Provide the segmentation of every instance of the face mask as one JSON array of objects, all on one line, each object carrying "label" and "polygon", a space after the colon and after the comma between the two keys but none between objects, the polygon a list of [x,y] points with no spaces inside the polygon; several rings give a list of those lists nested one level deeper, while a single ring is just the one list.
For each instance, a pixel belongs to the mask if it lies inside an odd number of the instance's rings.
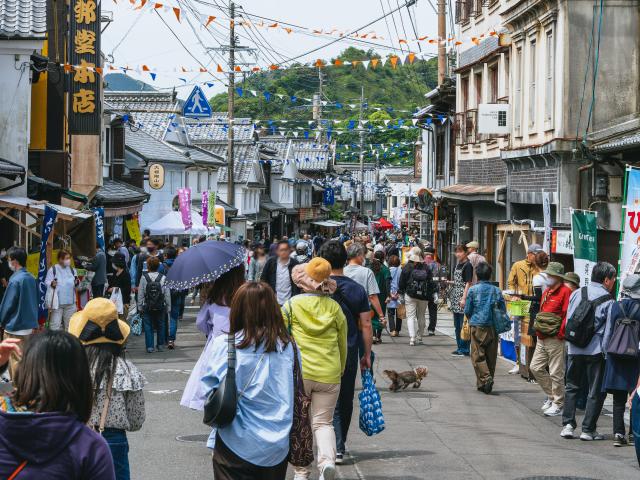
[{"label": "face mask", "polygon": [[9,268],[14,272],[18,270],[19,270],[19,268],[18,264],[12,261],[10,262],[9,263]]},{"label": "face mask", "polygon": [[147,253],[147,247],[142,246],[144,247],[140,247],[140,252],[143,253]]},{"label": "face mask", "polygon": [[556,279],[552,278],[553,277],[548,277],[545,281],[546,286],[550,288],[556,285],[557,282]]},{"label": "face mask", "polygon": [[0,259],[4,259],[5,258],[7,254],[6,249],[5,251],[4,249],[0,251]]},{"label": "face mask", "polygon": [[63,264],[65,267],[69,267],[71,264],[71,260],[69,259],[65,259],[64,261],[63,259]]},{"label": "face mask", "polygon": [[108,250],[108,255],[113,256],[116,252],[115,250]]},{"label": "face mask", "polygon": [[148,253],[154,253],[156,249],[154,245],[153,247],[147,247],[147,249],[146,249]]}]

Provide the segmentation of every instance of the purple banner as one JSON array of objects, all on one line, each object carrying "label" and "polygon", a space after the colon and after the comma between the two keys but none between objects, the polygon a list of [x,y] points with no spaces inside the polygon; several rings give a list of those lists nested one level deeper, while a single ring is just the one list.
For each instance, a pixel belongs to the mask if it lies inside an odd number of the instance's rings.
[{"label": "purple banner", "polygon": [[186,230],[190,230],[192,226],[191,207],[191,188],[182,188],[178,190],[179,204],[182,220]]},{"label": "purple banner", "polygon": [[201,206],[202,210],[202,222],[205,226],[209,227],[208,222],[208,195],[209,197],[208,191],[203,191],[202,194]]}]

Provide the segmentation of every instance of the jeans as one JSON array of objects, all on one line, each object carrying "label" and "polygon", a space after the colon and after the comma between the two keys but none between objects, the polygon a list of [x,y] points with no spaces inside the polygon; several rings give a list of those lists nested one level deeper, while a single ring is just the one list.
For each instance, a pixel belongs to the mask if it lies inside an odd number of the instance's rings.
[{"label": "jeans", "polygon": [[185,298],[181,292],[171,292],[171,304],[170,317],[169,330],[168,341],[175,341],[178,325],[178,321],[180,317],[180,312]]},{"label": "jeans", "polygon": [[635,441],[634,443],[638,462],[640,467],[640,398],[637,392],[634,395],[632,402],[632,407],[631,426]]},{"label": "jeans", "polygon": [[67,305],[60,305],[58,309],[52,310],[50,311],[49,324],[49,329],[54,330],[67,330],[71,316],[77,311],[76,304],[69,304]]},{"label": "jeans", "polygon": [[130,480],[130,474],[128,454],[129,452],[129,446],[125,430],[106,428],[103,432],[103,436],[109,446],[113,459],[116,480]]},{"label": "jeans", "polygon": [[181,300],[179,314],[179,318],[182,319],[183,317],[184,312],[186,303],[186,299],[188,295],[188,290],[183,290],[185,291],[181,291]]},{"label": "jeans", "polygon": [[581,431],[591,433],[596,431],[597,422],[601,412],[606,395],[602,390],[602,383],[604,374],[605,360],[602,354],[596,355],[569,355],[567,366],[565,401],[562,418],[563,425],[571,424],[575,429],[577,424],[575,419],[576,403],[582,384],[583,376],[585,372],[587,377],[588,393],[587,402]]},{"label": "jeans", "polygon": [[453,313],[457,348],[458,352],[464,355],[470,355],[470,342],[461,339],[461,333],[464,321],[464,313]]},{"label": "jeans", "polygon": [[100,298],[104,297],[105,288],[105,284],[100,284],[102,285],[93,285],[91,286],[92,292],[92,297],[95,298]]},{"label": "jeans", "polygon": [[387,315],[389,323],[389,328],[390,332],[395,332],[399,333],[401,329],[402,323],[402,319],[397,317],[397,308],[393,307],[389,307],[387,310]]},{"label": "jeans", "polygon": [[625,413],[628,396],[628,392],[621,390],[614,390],[613,393],[613,433],[618,434],[625,435],[625,431],[624,414]]},{"label": "jeans", "polygon": [[428,331],[431,332],[435,332],[436,327],[437,323],[437,316],[438,308],[435,302],[433,301],[429,301],[428,304],[428,310],[429,318]]},{"label": "jeans", "polygon": [[145,337],[145,345],[147,350],[154,350],[154,329],[157,329],[157,347],[166,344],[165,335],[166,311],[162,311],[160,312],[144,312],[142,316],[143,322],[143,326]]},{"label": "jeans", "polygon": [[333,418],[333,425],[335,430],[337,451],[339,453],[345,453],[345,445],[352,418],[355,389],[355,385],[359,364],[358,345],[348,347],[347,354],[347,359],[344,373],[341,379],[340,390]]}]

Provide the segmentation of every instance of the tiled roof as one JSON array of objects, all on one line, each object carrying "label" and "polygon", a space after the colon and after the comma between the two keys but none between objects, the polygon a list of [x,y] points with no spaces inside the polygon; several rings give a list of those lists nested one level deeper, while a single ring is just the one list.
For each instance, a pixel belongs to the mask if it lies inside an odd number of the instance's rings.
[{"label": "tiled roof", "polygon": [[155,112],[178,113],[178,102],[174,97],[172,92],[122,92],[104,91],[105,101],[111,108],[118,111],[134,113],[139,112]]},{"label": "tiled roof", "polygon": [[[252,164],[259,159],[259,154],[258,145],[252,143],[248,144],[234,144],[234,179],[235,183],[247,183],[253,167]],[[201,145],[204,149],[209,151],[226,159],[227,153],[227,143]],[[219,171],[219,182],[227,182],[227,167],[222,167]]]},{"label": "tiled roof", "polygon": [[129,203],[138,202],[143,202],[148,198],[148,194],[142,190],[123,182],[109,179],[104,179],[103,184],[98,190],[94,198],[99,204]]},{"label": "tiled roof", "polygon": [[[203,144],[211,142],[217,142],[226,140],[228,133],[228,121],[226,117],[218,118],[214,118],[208,119],[186,119],[186,129],[190,137],[194,143]],[[253,126],[250,122],[238,124],[239,121],[243,121],[245,119],[235,119],[236,125],[234,125],[234,139],[237,141],[253,140]]]},{"label": "tiled roof", "polygon": [[604,153],[621,150],[636,148],[640,145],[640,133],[635,133],[633,134],[612,139],[606,141],[594,146],[593,150],[600,153]]},{"label": "tiled roof", "polygon": [[281,136],[266,136],[260,138],[260,143],[268,148],[276,152],[271,159],[271,172],[275,174],[282,174],[284,170],[284,160],[286,159],[289,146],[290,143],[288,138]]},{"label": "tiled roof", "polygon": [[484,185],[462,184],[455,184],[450,186],[442,187],[440,191],[444,194],[450,194],[467,196],[488,195],[493,195],[497,188],[501,187],[501,185]]},{"label": "tiled roof", "polygon": [[296,162],[297,170],[304,171],[327,171],[332,152],[329,144],[321,144],[313,141],[301,140],[303,141],[292,140],[292,144],[288,154],[288,159]]},{"label": "tiled roof", "polygon": [[129,129],[125,134],[125,142],[126,148],[132,151],[142,157],[147,161],[156,161],[176,163],[191,165],[195,163],[193,159],[185,155],[182,150],[177,149],[164,142],[159,140],[142,130],[133,131]]},{"label": "tiled roof", "polygon": [[203,163],[215,165],[226,165],[226,161],[224,158],[197,146],[185,146],[180,144],[176,144],[172,142],[166,142],[175,149],[189,156],[192,160],[199,164]]},{"label": "tiled roof", "polygon": [[0,3],[0,38],[41,39],[46,38],[46,16],[47,0],[2,0]]},{"label": "tiled roof", "polygon": [[394,183],[421,183],[421,179],[417,178],[412,175],[386,175],[385,177],[389,182]]}]

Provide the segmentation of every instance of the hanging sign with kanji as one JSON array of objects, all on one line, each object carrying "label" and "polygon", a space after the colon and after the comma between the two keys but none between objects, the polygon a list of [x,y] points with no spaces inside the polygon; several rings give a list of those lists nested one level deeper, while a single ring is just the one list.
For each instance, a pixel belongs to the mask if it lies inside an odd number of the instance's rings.
[{"label": "hanging sign with kanji", "polygon": [[99,134],[101,125],[100,118],[100,90],[102,79],[100,64],[100,0],[72,0],[70,14],[69,63],[72,67],[67,70],[70,77],[69,112],[69,133],[74,134]]}]

